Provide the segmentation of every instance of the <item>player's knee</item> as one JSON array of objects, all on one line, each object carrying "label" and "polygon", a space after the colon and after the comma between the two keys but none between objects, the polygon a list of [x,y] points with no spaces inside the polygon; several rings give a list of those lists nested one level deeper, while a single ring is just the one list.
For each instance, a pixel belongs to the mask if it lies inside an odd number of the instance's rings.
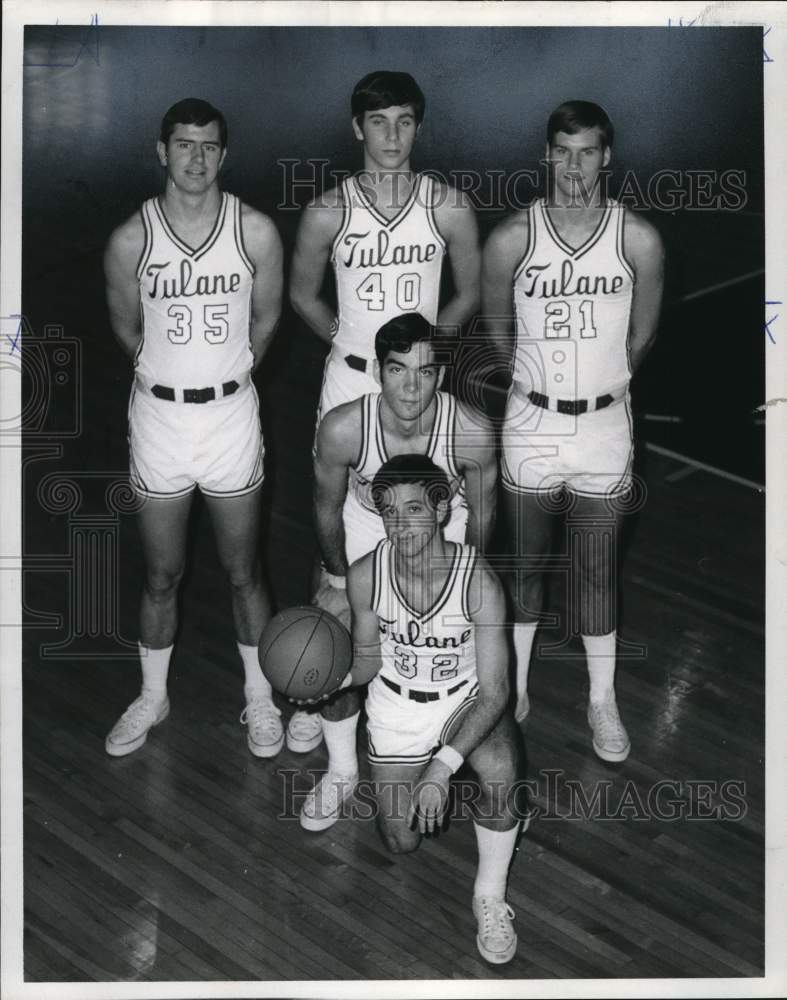
[{"label": "player's knee", "polygon": [[254,565],[232,565],[227,568],[227,573],[231,589],[235,592],[240,593],[246,593],[256,588],[259,584],[260,577],[259,568],[256,564]]},{"label": "player's knee", "polygon": [[488,795],[511,785],[517,780],[520,768],[519,751],[513,740],[501,739],[489,745],[484,745],[475,751],[472,758],[472,766],[481,784],[481,790]]},{"label": "player's knee", "polygon": [[154,566],[147,569],[145,587],[148,594],[153,600],[165,600],[169,598],[177,591],[184,574],[184,567],[173,568],[169,567]]},{"label": "player's knee", "polygon": [[350,688],[338,693],[321,707],[320,714],[328,721],[338,722],[352,717],[360,712],[361,700],[358,690]]},{"label": "player's knee", "polygon": [[383,842],[389,853],[396,854],[404,854],[413,852],[418,848],[421,838],[420,833],[400,825],[395,827],[381,821],[378,826]]}]

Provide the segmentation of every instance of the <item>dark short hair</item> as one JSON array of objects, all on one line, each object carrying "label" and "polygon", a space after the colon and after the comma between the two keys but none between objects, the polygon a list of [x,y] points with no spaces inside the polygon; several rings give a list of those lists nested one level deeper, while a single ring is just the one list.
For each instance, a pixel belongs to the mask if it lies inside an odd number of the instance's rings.
[{"label": "dark short hair", "polygon": [[412,312],[394,317],[378,329],[375,338],[375,352],[379,365],[382,367],[389,353],[409,353],[415,343],[422,342],[431,342],[434,337],[434,329],[420,313]]},{"label": "dark short hair", "polygon": [[614,137],[614,128],[605,110],[599,105],[592,102],[575,100],[565,102],[553,111],[549,118],[547,126],[547,143],[551,144],[556,133],[562,131],[570,135],[585,129],[596,127],[600,128],[603,148],[612,148]]},{"label": "dark short hair", "polygon": [[415,484],[423,484],[430,506],[436,510],[438,503],[451,501],[451,490],[447,473],[428,456],[421,454],[402,454],[393,457],[383,464],[373,478],[371,490],[372,501],[380,515],[387,504],[393,488],[400,485]]},{"label": "dark short hair", "polygon": [[417,125],[421,123],[424,117],[425,97],[415,80],[410,74],[404,72],[384,71],[375,71],[364,76],[355,86],[351,99],[352,118],[362,118],[365,111],[373,111],[395,106],[413,105]]},{"label": "dark short hair", "polygon": [[215,120],[219,125],[221,149],[226,148],[228,135],[227,124],[223,113],[206,101],[195,98],[188,98],[180,101],[170,107],[163,117],[160,132],[160,141],[166,146],[176,124],[194,125],[202,127]]}]

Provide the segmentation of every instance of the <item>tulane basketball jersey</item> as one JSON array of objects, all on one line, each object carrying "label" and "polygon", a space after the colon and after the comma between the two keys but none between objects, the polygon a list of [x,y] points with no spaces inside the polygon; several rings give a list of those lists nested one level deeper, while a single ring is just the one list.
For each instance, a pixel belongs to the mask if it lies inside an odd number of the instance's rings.
[{"label": "tulane basketball jersey", "polygon": [[625,208],[610,200],[601,215],[597,228],[581,246],[574,248],[565,243],[556,230],[543,199],[538,199],[528,207],[529,233],[527,249],[514,275],[514,301],[517,324],[514,381],[549,397],[561,399],[589,399],[624,389],[630,379],[628,337],[634,274],[623,253],[623,231]]},{"label": "tulane basketball jersey", "polygon": [[251,296],[254,268],[243,246],[241,227],[241,202],[233,195],[222,193],[220,207],[211,233],[200,247],[192,248],[179,238],[168,222],[158,197],[143,203],[141,213],[145,231],[145,245],[137,271],[140,290],[143,338],[136,357],[136,370],[155,383],[178,387],[201,387],[220,384],[250,371],[254,362],[250,344]]},{"label": "tulane basketball jersey", "polygon": [[407,202],[393,219],[387,219],[374,205],[355,177],[346,178],[342,186],[344,213],[341,228],[333,243],[331,260],[335,270],[338,306],[334,345],[343,355],[352,354],[369,360],[374,357],[374,338],[378,329],[393,317],[410,312],[419,312],[433,325],[437,320],[441,269],[446,247],[434,220],[434,180],[426,175],[418,175]]},{"label": "tulane basketball jersey", "polygon": [[386,539],[378,544],[374,553],[371,609],[378,615],[382,658],[381,675],[405,688],[437,691],[476,678],[475,627],[470,617],[468,592],[477,557],[476,550],[471,546],[455,544],[450,568],[442,590],[432,607],[420,614],[408,605],[396,577],[394,562],[395,552],[391,542]]},{"label": "tulane basketball jersey", "polygon": [[[361,398],[361,447],[357,464],[350,468],[347,495],[343,511],[348,562],[352,562],[369,552],[385,535],[382,519],[376,510],[371,495],[371,486],[374,477],[384,462],[389,460],[380,413],[382,393],[372,393]],[[452,493],[449,515],[443,529],[447,539],[460,542],[464,541],[467,516],[464,481],[457,466],[454,448],[457,402],[450,394],[438,391],[435,396],[435,418],[425,454],[447,474]]]}]

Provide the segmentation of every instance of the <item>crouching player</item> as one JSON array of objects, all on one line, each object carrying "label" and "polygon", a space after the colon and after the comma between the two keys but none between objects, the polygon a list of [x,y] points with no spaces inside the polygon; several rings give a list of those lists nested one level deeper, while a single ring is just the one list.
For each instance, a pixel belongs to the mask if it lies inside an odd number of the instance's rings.
[{"label": "crouching player", "polygon": [[517,944],[512,911],[506,900],[507,877],[520,825],[509,796],[520,771],[520,734],[508,705],[508,654],[504,630],[505,608],[501,583],[472,546],[445,541],[440,527],[449,510],[451,491],[446,473],[424,455],[399,455],[382,465],[372,482],[372,496],[385,528],[386,539],[350,567],[347,583],[353,626],[354,663],[345,687],[370,682],[367,700],[369,758],[377,802],[378,824],[385,844],[393,854],[416,850],[423,834],[435,832],[444,820],[451,777],[466,761],[478,781],[473,807],[479,860],[472,905],[478,924],[477,947],[487,961],[500,964],[512,960]]}]

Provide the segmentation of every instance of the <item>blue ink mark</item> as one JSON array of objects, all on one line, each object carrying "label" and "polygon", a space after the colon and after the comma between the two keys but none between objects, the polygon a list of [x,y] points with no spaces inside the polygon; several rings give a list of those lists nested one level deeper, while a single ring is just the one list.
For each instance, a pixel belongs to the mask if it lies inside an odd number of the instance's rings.
[{"label": "blue ink mark", "polygon": [[[62,67],[73,68],[81,60],[83,50],[87,50],[96,65],[100,65],[99,52],[99,34],[98,30],[99,22],[98,14],[96,13],[90,16],[90,23],[81,37],[81,43],[75,57],[72,61],[61,61],[23,62],[24,67]],[[59,26],[59,17],[56,21],[56,25]]]},{"label": "blue ink mark", "polygon": [[[675,24],[674,26],[681,27],[689,27],[694,25],[698,19],[698,16],[689,21],[684,21],[682,15]],[[672,27],[673,23],[672,18],[668,18],[668,27]]]},{"label": "blue ink mark", "polygon": [[8,354],[12,354],[16,351],[19,352],[18,342],[22,332],[22,316],[19,314],[11,314],[11,318],[18,318],[19,320],[15,337],[12,339],[10,335],[5,335],[11,346]]},{"label": "blue ink mark", "polygon": [[[774,336],[770,329],[771,324],[775,322],[779,317],[779,312],[765,322],[765,331],[772,343],[777,343]],[[766,300],[766,305],[779,305],[783,304],[781,300]]]},{"label": "blue ink mark", "polygon": [[[768,55],[767,51],[763,45],[763,54],[765,63],[771,63],[775,61],[773,58]],[[769,34],[771,30],[771,26],[768,26],[763,33],[763,39]]]}]

